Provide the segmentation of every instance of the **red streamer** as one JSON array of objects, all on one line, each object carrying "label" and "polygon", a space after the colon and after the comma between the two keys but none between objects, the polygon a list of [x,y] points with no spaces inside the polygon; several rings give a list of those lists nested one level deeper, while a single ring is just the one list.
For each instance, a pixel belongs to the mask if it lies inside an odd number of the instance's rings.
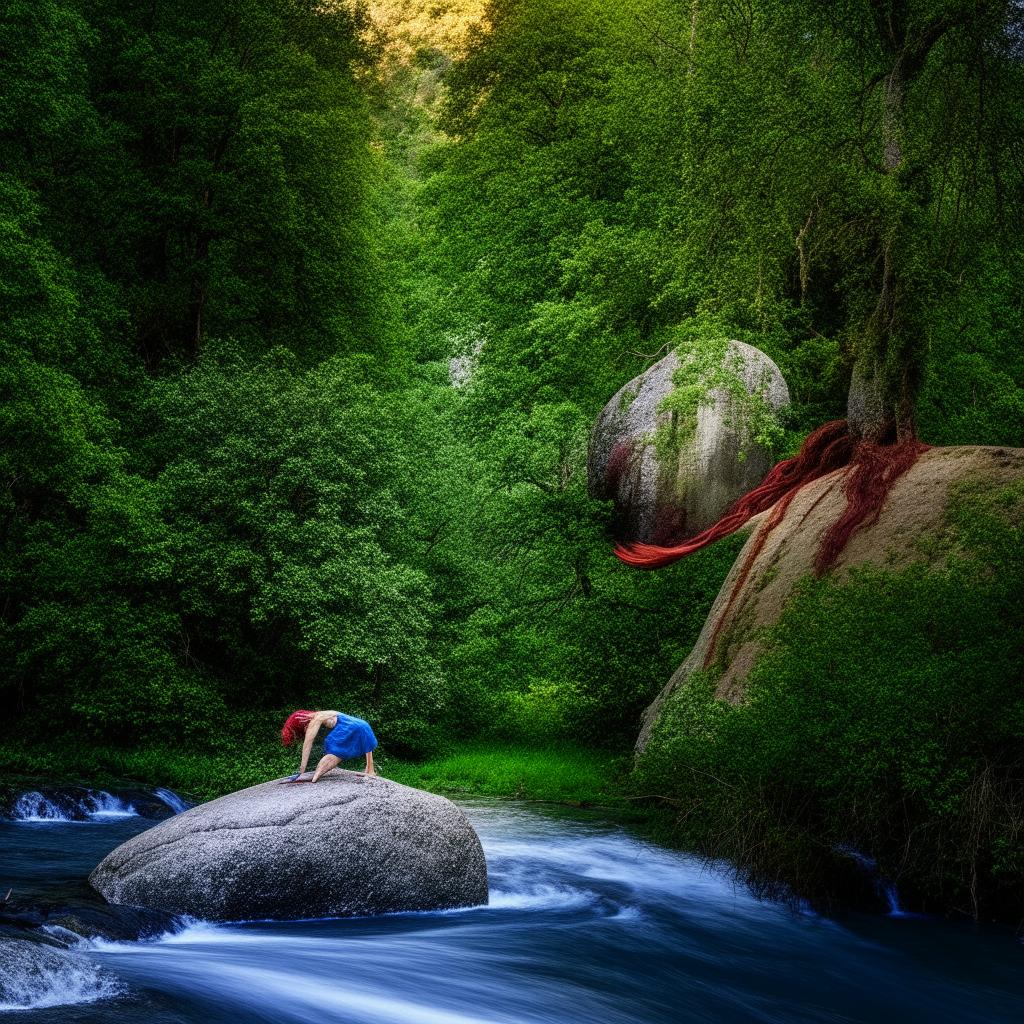
[{"label": "red streamer", "polygon": [[670,564],[738,530],[752,517],[769,508],[788,494],[792,495],[803,485],[849,463],[854,446],[844,419],[825,423],[806,438],[798,454],[777,464],[758,487],[739,498],[719,521],[701,533],[680,545],[664,546],[637,542],[616,547],[615,554],[625,563],[642,569],[656,569]]},{"label": "red streamer", "polygon": [[755,515],[775,505],[747,553],[725,605],[712,630],[702,664],[707,669],[713,662],[720,634],[752,568],[773,530],[782,522],[792,500],[804,485],[837,469],[849,466],[843,485],[847,503],[844,512],[826,531],[815,560],[815,573],[820,576],[833,565],[858,527],[877,521],[886,498],[897,479],[908,471],[928,446],[912,439],[885,446],[867,442],[854,442],[845,421],[830,421],[808,436],[796,457],[778,463],[759,486],[739,499],[717,523],[682,545],[667,546],[639,543],[616,546],[615,553],[623,562],[640,568],[653,569],[668,565],[736,531]]},{"label": "red streamer", "polygon": [[795,457],[778,463],[759,486],[737,500],[719,521],[698,535],[679,545],[665,546],[638,542],[615,547],[615,554],[624,562],[637,568],[654,569],[668,565],[736,531],[754,516],[779,503],[760,533],[756,546],[746,561],[737,583],[738,589],[770,533],[784,516],[790,502],[801,487],[833,471],[847,466],[851,467],[844,484],[847,506],[843,514],[826,532],[815,562],[815,570],[820,576],[834,563],[855,531],[866,522],[876,522],[886,498],[896,480],[910,469],[927,446],[913,439],[885,446],[867,442],[857,442],[851,437],[846,420],[836,420],[825,424],[810,434]]},{"label": "red streamer", "polygon": [[928,447],[914,438],[885,446],[863,441],[856,447],[849,471],[844,479],[844,492],[847,499],[847,506],[843,514],[829,528],[822,540],[815,562],[816,573],[820,576],[833,565],[846,546],[855,531],[865,524],[869,525],[877,522],[886,498],[897,479],[906,473]]}]

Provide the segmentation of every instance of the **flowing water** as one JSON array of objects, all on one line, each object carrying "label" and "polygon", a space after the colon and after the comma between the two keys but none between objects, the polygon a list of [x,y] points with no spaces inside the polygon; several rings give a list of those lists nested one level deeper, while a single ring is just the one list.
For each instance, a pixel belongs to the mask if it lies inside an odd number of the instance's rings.
[{"label": "flowing water", "polygon": [[[491,873],[491,905],[471,910],[353,919],[218,926],[195,922],[153,941],[80,943],[73,953],[38,957],[4,1008],[27,1007],[16,1019],[37,1022],[113,1022],[139,1024],[318,1021],[345,1024],[571,1024],[680,1024],[684,1022],[995,1022],[1024,1020],[1024,946],[1009,933],[920,918],[850,916],[839,921],[801,914],[756,899],[689,856],[657,848],[614,826],[507,804],[465,804],[482,839]],[[15,885],[22,893],[75,887],[106,851],[152,823],[140,818],[112,817],[82,822],[14,821],[0,822],[0,886]],[[21,964],[33,947],[8,942],[8,963]]]},{"label": "flowing water", "polygon": [[71,807],[39,792],[29,791],[21,794],[12,807],[10,816],[14,821],[29,822],[64,822],[79,820],[134,817],[137,811],[131,804],[106,791],[89,791]]}]

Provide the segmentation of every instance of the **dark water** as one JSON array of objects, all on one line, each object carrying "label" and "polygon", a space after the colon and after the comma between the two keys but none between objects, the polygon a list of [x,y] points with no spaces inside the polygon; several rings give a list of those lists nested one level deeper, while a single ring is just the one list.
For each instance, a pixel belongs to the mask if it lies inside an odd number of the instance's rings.
[{"label": "dark water", "polygon": [[[198,923],[150,942],[81,944],[69,961],[41,971],[30,998],[41,1007],[20,1012],[16,1019],[37,1022],[123,1022],[133,1024],[324,1021],[348,1024],[511,1024],[539,1022],[622,1024],[673,1022],[992,1022],[1024,1020],[1024,946],[1007,932],[979,930],[929,919],[850,917],[839,922],[800,914],[755,899],[691,858],[654,847],[614,827],[539,813],[514,805],[469,804],[467,809],[482,838],[491,872],[491,904],[476,910],[363,919],[215,926]],[[134,817],[81,822],[0,822],[0,884],[41,891],[75,886],[107,850],[150,823]]]}]

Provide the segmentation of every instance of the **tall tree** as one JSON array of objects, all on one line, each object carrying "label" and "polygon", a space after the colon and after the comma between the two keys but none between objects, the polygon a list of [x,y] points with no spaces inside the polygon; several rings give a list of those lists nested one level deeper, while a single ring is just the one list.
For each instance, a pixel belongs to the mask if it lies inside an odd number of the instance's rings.
[{"label": "tall tree", "polygon": [[367,116],[351,65],[360,56],[359,24],[346,5],[324,5],[305,0],[238,0],[177,4],[161,0],[144,6],[119,0],[87,0],[85,5],[99,38],[90,62],[95,103],[118,143],[101,169],[106,188],[89,211],[94,219],[82,250],[126,290],[139,350],[151,366],[168,356],[194,359],[207,339],[228,337],[256,352],[281,344],[311,356],[324,356],[373,337],[367,187],[372,175]]},{"label": "tall tree", "polygon": [[[853,57],[870,77],[858,92],[860,123],[875,131],[876,144],[871,146],[869,133],[861,148],[866,172],[879,176],[874,223],[876,300],[856,345],[847,416],[855,435],[874,440],[915,435],[915,405],[920,385],[925,342],[921,304],[925,298],[931,258],[927,238],[935,221],[949,215],[934,196],[944,151],[958,147],[953,133],[963,129],[962,116],[972,116],[977,137],[986,150],[982,167],[974,167],[967,203],[977,203],[984,188],[1006,173],[1006,153],[999,150],[997,120],[1005,111],[990,93],[1007,79],[993,74],[991,64],[1009,61],[1021,27],[1019,5],[1005,0],[957,0],[943,3],[900,0],[870,0],[843,13],[839,26],[843,37],[853,43]],[[969,101],[958,119],[929,123],[941,94]],[[828,4],[826,17],[836,18],[836,6]]]}]

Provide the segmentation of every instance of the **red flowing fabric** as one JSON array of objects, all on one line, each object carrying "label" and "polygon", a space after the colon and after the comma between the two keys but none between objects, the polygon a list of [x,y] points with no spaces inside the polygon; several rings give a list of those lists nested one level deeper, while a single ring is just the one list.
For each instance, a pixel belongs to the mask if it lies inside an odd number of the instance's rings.
[{"label": "red flowing fabric", "polygon": [[844,549],[855,531],[864,524],[872,524],[878,520],[884,502],[896,480],[907,472],[928,447],[914,438],[884,446],[864,441],[857,445],[844,484],[847,506],[843,514],[830,527],[823,538],[815,562],[816,573],[820,576],[830,568]]},{"label": "red flowing fabric", "polygon": [[615,553],[620,560],[637,568],[654,569],[668,565],[738,530],[752,517],[769,508],[788,494],[792,495],[802,485],[848,464],[854,447],[845,420],[836,420],[823,425],[808,436],[796,456],[778,463],[759,486],[738,499],[718,522],[681,545],[663,546],[637,542],[615,547]]},{"label": "red flowing fabric", "polygon": [[701,533],[680,545],[664,546],[638,542],[615,547],[615,553],[620,560],[637,568],[654,569],[668,565],[736,531],[754,516],[776,504],[772,515],[761,531],[755,546],[746,560],[734,591],[740,587],[770,533],[781,520],[797,491],[806,484],[838,469],[851,466],[843,486],[848,504],[843,514],[826,532],[815,562],[816,572],[820,575],[832,565],[859,526],[877,520],[886,497],[896,480],[911,468],[927,446],[913,439],[886,446],[856,441],[851,437],[846,420],[836,420],[823,425],[809,435],[796,456],[778,463],[759,486],[737,500],[719,521]]}]

